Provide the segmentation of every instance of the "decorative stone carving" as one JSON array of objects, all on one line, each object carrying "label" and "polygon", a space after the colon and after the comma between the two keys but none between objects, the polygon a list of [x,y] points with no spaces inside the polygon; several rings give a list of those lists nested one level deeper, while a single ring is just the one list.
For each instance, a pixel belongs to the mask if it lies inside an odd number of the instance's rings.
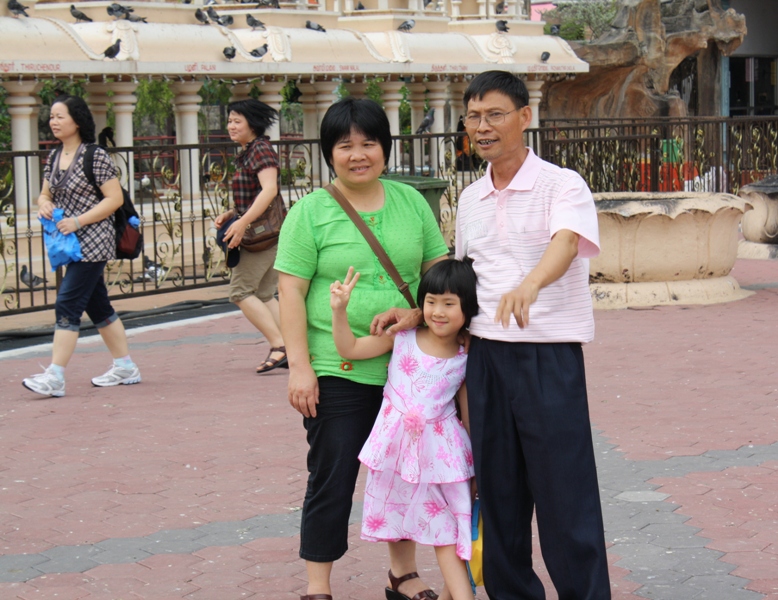
[{"label": "decorative stone carving", "polygon": [[738,255],[743,258],[772,259],[778,258],[778,176],[769,176],[761,181],[747,185],[740,189],[739,195],[753,206],[753,210],[744,215],[741,228],[745,240],[741,240],[738,251]]},{"label": "decorative stone carving", "polygon": [[723,10],[720,0],[675,0],[668,2],[653,0],[621,0],[619,9],[609,31],[591,43],[570,42],[578,56],[590,64],[590,71],[571,80],[549,83],[547,90],[547,118],[586,118],[676,116],[687,116],[686,106],[677,91],[670,89],[670,76],[678,65],[688,57],[697,54],[699,81],[702,95],[715,96],[705,101],[709,107],[719,95],[716,83],[718,79],[717,62],[709,60],[712,51],[727,56],[740,45],[746,33],[745,17],[731,9]]},{"label": "decorative stone carving", "polygon": [[735,279],[729,275],[737,257],[738,239],[738,224],[750,205],[739,197],[727,194],[682,192],[658,193],[595,193],[600,231],[601,253],[590,261],[590,286],[595,308],[616,308],[676,304],[707,304],[741,299],[752,293],[741,289]]}]

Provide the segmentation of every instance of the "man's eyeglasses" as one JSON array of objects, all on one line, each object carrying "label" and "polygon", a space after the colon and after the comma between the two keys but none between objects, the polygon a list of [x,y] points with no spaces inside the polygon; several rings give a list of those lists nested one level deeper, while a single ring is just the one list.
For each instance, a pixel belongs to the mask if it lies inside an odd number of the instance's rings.
[{"label": "man's eyeglasses", "polygon": [[464,120],[467,127],[478,127],[482,119],[490,126],[502,124],[505,120],[506,115],[516,112],[519,109],[515,109],[504,113],[502,112],[491,112],[485,115],[471,114],[466,115]]}]

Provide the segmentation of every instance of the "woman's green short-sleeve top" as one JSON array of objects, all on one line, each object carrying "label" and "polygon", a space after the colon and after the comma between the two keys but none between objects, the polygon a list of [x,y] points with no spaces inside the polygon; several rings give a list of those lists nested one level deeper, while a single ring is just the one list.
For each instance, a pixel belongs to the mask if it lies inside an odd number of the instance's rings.
[{"label": "woman's green short-sleeve top", "polygon": [[[292,207],[281,230],[275,267],[278,271],[311,281],[306,300],[308,340],[312,366],[317,376],[340,376],[360,383],[381,385],[385,383],[389,354],[369,360],[347,361],[337,354],[332,335],[332,316],[329,301],[329,287],[336,280],[343,280],[350,266],[360,273],[360,279],[351,296],[348,308],[349,322],[356,337],[368,335],[370,323],[375,315],[393,307],[408,307],[406,301],[380,263],[365,239],[334,198],[322,188],[304,197]],[[415,298],[420,278],[422,263],[444,256],[449,252],[430,207],[422,196],[411,187],[397,182],[382,180],[385,192],[385,204],[379,211],[359,213],[385,249]]]}]

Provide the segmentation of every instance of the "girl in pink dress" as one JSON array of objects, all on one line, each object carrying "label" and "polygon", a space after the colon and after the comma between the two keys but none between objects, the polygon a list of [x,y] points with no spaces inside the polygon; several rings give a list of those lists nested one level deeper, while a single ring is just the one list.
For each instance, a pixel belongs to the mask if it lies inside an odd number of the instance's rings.
[{"label": "girl in pink dress", "polygon": [[[337,281],[331,285],[331,299],[333,334],[338,353],[347,361],[371,358],[392,351],[381,412],[358,458],[369,468],[363,512],[362,538],[371,541],[399,542],[403,540],[434,546],[445,584],[444,597],[450,595],[455,600],[472,600],[473,595],[464,561],[471,559],[471,479],[474,473],[471,446],[467,431],[457,416],[456,403],[458,398],[463,422],[468,423],[464,381],[467,354],[458,341],[477,311],[476,277],[470,263],[446,259],[433,265],[421,278],[417,298],[426,326],[398,333],[392,337],[386,335],[355,338],[348,322],[347,305],[359,278],[350,267],[343,283]],[[387,600],[408,600],[405,596],[387,587]]]}]

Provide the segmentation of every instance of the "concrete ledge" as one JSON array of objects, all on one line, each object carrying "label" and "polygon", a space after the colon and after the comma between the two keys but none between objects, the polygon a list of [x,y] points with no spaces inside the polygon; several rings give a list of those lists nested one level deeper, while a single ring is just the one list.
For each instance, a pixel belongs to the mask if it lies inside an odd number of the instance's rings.
[{"label": "concrete ledge", "polygon": [[621,283],[592,283],[590,287],[594,309],[614,309],[671,305],[712,304],[744,299],[755,292],[742,289],[732,276],[715,278],[706,279],[657,282]]},{"label": "concrete ledge", "polygon": [[778,244],[770,244],[753,242],[745,240],[739,240],[737,258],[772,260],[778,259]]}]

